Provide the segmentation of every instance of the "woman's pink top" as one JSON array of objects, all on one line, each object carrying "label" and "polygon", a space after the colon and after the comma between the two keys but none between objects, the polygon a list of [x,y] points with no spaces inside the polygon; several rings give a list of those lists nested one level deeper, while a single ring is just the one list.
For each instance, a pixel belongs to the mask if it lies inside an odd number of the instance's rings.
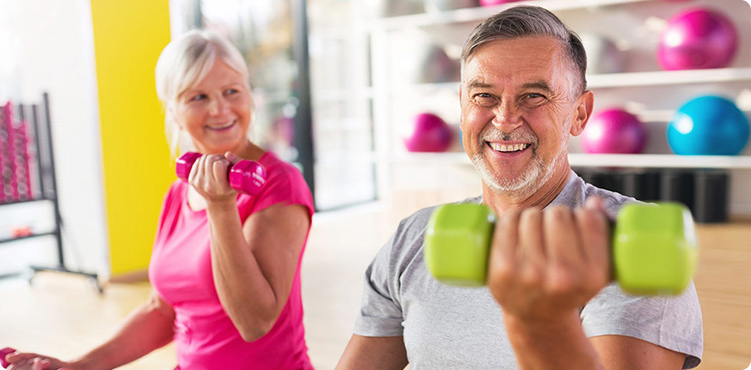
[{"label": "woman's pink top", "polygon": [[[178,368],[186,370],[220,369],[224,370],[241,369],[312,369],[307,353],[304,333],[300,278],[300,265],[305,246],[301,250],[289,298],[280,315],[270,332],[258,340],[249,343],[244,341],[221,305],[215,286],[212,273],[209,227],[205,210],[194,211],[187,205],[188,182],[177,180],[171,186],[164,200],[149,269],[150,281],[162,298],[173,306],[176,316],[174,326]],[[314,208],[311,194],[299,170],[267,151],[258,161],[267,169],[267,180],[262,192],[256,197],[240,194],[237,199],[237,207],[241,220],[245,220],[251,215],[277,203],[304,205],[312,219]]]}]

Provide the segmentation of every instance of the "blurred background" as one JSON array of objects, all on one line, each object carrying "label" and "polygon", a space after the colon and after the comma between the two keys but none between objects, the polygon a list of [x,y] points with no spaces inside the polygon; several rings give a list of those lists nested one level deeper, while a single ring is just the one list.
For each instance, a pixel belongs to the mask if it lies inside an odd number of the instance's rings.
[{"label": "blurred background", "polygon": [[[66,356],[76,355],[105,338],[128,311],[147,297],[146,275],[161,199],[176,175],[164,134],[164,116],[154,90],[154,66],[161,49],[175,36],[194,28],[212,29],[228,37],[247,59],[257,111],[251,128],[254,141],[300,168],[313,193],[317,210],[303,265],[303,288],[310,355],[318,369],[333,368],[351,333],[358,308],[364,269],[401,219],[420,208],[480,195],[480,181],[461,147],[459,124],[459,57],[464,39],[473,27],[489,16],[516,4],[536,4],[550,9],[581,35],[589,56],[588,85],[595,94],[595,113],[583,135],[569,142],[570,161],[578,173],[591,183],[648,201],[675,200],[689,205],[698,221],[702,248],[696,280],[705,317],[705,360],[701,369],[742,369],[751,361],[751,270],[751,148],[748,144],[751,106],[751,6],[742,0],[543,0],[518,2],[505,0],[143,0],[118,2],[98,0],[0,0],[0,291],[0,345]],[[174,350],[168,347],[126,369],[174,367]]]}]

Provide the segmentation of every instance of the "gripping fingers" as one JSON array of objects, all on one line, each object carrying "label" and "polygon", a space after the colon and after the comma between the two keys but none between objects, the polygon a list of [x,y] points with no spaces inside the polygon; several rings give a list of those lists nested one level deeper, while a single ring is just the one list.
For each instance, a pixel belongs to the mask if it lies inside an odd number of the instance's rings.
[{"label": "gripping fingers", "polygon": [[531,208],[523,211],[519,220],[519,248],[517,251],[517,259],[526,263],[531,263],[537,265],[545,264],[546,254],[544,243],[544,236],[542,232],[543,220],[543,212],[536,208]]},{"label": "gripping fingers", "polygon": [[20,354],[16,356],[9,359],[11,363],[7,370],[50,370],[50,362],[47,358],[39,357],[37,354]]},{"label": "gripping fingers", "polygon": [[492,287],[506,282],[509,278],[515,274],[516,265],[515,262],[515,256],[517,252],[518,236],[518,228],[520,213],[518,210],[510,210],[505,213],[497,220],[493,236],[490,253],[490,257],[488,279],[488,284]]},{"label": "gripping fingers", "polygon": [[554,293],[562,293],[577,289],[582,282],[583,271],[587,268],[584,263],[580,234],[571,210],[565,207],[552,207],[544,212],[544,224],[545,246],[548,257],[547,264],[549,275],[546,286]]},{"label": "gripping fingers", "polygon": [[197,159],[191,169],[189,177],[189,183],[202,195],[207,199],[211,199],[228,196],[235,193],[230,186],[228,178],[228,174],[229,168],[232,162],[223,155],[204,155]]},{"label": "gripping fingers", "polygon": [[595,270],[590,270],[594,274],[588,277],[602,284],[606,284],[610,279],[611,272],[610,259],[610,237],[609,228],[606,216],[602,209],[601,202],[598,198],[597,200],[587,202],[584,208],[580,208],[575,211],[576,221],[581,231],[581,238],[583,247],[582,252],[587,264],[591,266],[598,266],[602,268]]},{"label": "gripping fingers", "polygon": [[205,168],[206,173],[208,177],[210,177],[212,182],[216,182],[223,183],[227,182],[227,177],[228,169],[230,161],[223,156],[225,155],[209,155],[206,161]]},{"label": "gripping fingers", "polygon": [[544,230],[546,251],[550,259],[551,263],[574,267],[580,265],[583,259],[583,253],[580,241],[580,231],[575,223],[572,210],[566,207],[554,207],[547,210],[544,215]]}]

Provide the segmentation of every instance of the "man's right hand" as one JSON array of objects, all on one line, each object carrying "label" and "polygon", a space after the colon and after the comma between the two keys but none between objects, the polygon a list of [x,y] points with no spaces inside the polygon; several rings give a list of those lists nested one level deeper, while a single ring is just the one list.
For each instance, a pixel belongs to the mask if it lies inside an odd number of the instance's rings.
[{"label": "man's right hand", "polygon": [[601,199],[590,197],[582,208],[550,207],[543,210],[532,208],[521,210],[511,210],[499,216],[495,229],[490,255],[488,278],[488,286],[495,299],[501,306],[505,315],[513,316],[518,321],[540,324],[546,322],[554,323],[562,319],[569,318],[609,283],[610,272],[609,253],[609,233]]}]

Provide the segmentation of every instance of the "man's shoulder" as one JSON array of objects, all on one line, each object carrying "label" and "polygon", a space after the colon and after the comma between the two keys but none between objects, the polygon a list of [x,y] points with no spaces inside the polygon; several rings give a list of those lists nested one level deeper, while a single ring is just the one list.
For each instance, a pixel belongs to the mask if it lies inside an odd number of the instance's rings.
[{"label": "man's shoulder", "polygon": [[459,201],[441,204],[420,209],[405,218],[401,220],[397,232],[402,231],[424,231],[432,214],[437,208],[446,204],[451,204],[472,203],[479,204],[481,200],[481,196],[474,197],[468,198]]},{"label": "man's shoulder", "polygon": [[640,201],[632,197],[627,196],[614,191],[598,187],[592,184],[585,182],[583,178],[574,173],[572,177],[563,192],[558,196],[560,197],[559,204],[565,204],[571,207],[575,208],[583,206],[587,198],[594,196],[598,197],[602,199],[606,210],[610,217],[614,217],[623,206],[629,203]]},{"label": "man's shoulder", "polygon": [[[418,252],[422,247],[425,232],[431,216],[435,210],[444,204],[440,204],[420,209],[408,216],[402,219],[392,237],[391,243],[391,254],[403,254],[412,255]],[[445,204],[462,203],[480,203],[481,196],[477,196],[459,201]]]},{"label": "man's shoulder", "polygon": [[603,199],[604,206],[608,214],[613,218],[618,213],[623,206],[630,203],[642,203],[642,202],[632,197],[621,194],[617,192],[602,188],[597,187],[591,184],[586,183],[584,194],[584,199],[594,196]]}]

